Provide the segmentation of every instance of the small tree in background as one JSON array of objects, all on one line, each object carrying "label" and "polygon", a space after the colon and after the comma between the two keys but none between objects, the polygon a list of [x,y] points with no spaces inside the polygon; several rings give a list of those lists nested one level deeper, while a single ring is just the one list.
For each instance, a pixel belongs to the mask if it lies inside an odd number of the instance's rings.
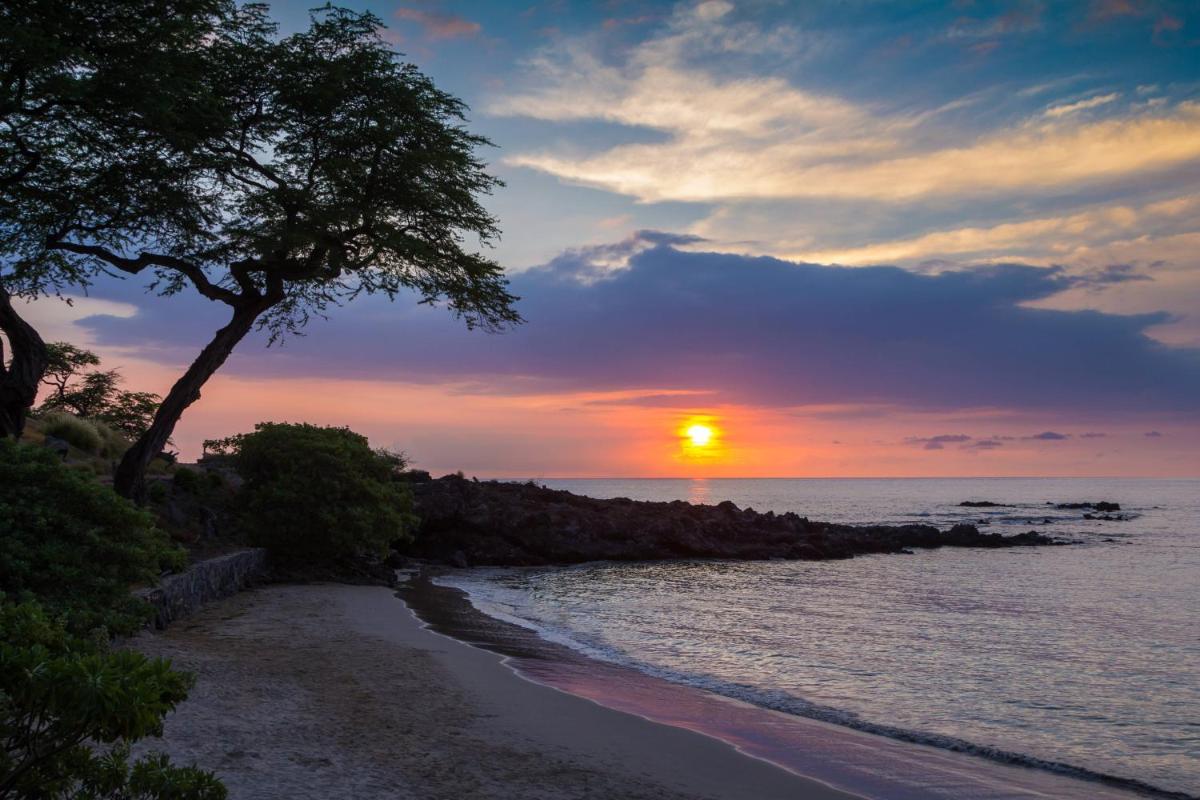
[{"label": "small tree in background", "polygon": [[498,185],[474,152],[488,141],[463,129],[464,106],[399,57],[379,36],[379,18],[327,6],[315,12],[308,30],[278,39],[262,7],[249,5],[205,44],[205,93],[222,128],[198,142],[187,173],[176,177],[175,205],[156,209],[157,229],[92,231],[68,215],[49,247],[98,266],[131,274],[153,273],[162,294],[191,290],[230,309],[230,317],[165,396],[150,428],[123,457],[115,478],[115,488],[126,496],[141,497],[146,465],[164,446],[181,416],[237,345],[256,325],[266,327],[274,338],[299,329],[315,314],[362,294],[415,295],[424,303],[441,303],[473,325],[496,329],[520,321],[500,265],[470,248],[474,242],[489,244],[499,232],[478,198]]},{"label": "small tree in background", "polygon": [[412,498],[407,482],[397,477],[405,463],[400,455],[370,449],[367,438],[344,427],[321,427],[308,424],[262,423],[255,426],[255,432],[204,443],[206,451],[230,457],[235,470],[245,481],[236,501],[239,526],[252,541],[269,549],[275,559],[286,564],[348,567],[385,558],[392,543],[411,540]]},{"label": "small tree in background", "polygon": [[101,362],[94,352],[63,342],[47,344],[48,365],[41,382],[53,388],[52,392],[41,405],[40,411],[63,410],[80,417],[99,420],[134,439],[144,434],[149,427],[162,400],[158,395],[147,392],[128,392],[119,388],[122,378],[118,370],[95,370],[83,372],[84,367],[98,367]]},{"label": "small tree in background", "polygon": [[46,368],[40,382],[52,388],[52,394],[44,401],[60,408],[69,408],[72,402],[67,396],[77,394],[72,388],[72,384],[85,368],[99,366],[100,362],[99,355],[66,342],[57,342],[46,345]]}]

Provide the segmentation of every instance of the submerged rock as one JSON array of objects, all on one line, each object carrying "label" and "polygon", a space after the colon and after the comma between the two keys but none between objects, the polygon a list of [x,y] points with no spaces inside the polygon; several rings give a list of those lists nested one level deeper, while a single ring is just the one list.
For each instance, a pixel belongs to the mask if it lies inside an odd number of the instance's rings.
[{"label": "submerged rock", "polygon": [[817,560],[844,558],[871,553],[900,553],[908,549],[948,546],[993,548],[1059,543],[1037,532],[1009,536],[980,532],[974,525],[960,524],[944,532],[930,525],[854,526],[813,521],[793,513],[777,514],[742,510],[729,500],[713,506],[674,502],[648,502],[625,499],[595,499],[531,484],[467,481],[456,475],[412,484],[420,524],[414,542],[404,550],[409,555],[450,563],[478,565],[535,565],[603,560],[659,560],[688,558],[758,560],[775,558]]},{"label": "submerged rock", "polygon": [[1008,505],[989,501],[964,501],[959,503],[959,507],[1005,507]]}]

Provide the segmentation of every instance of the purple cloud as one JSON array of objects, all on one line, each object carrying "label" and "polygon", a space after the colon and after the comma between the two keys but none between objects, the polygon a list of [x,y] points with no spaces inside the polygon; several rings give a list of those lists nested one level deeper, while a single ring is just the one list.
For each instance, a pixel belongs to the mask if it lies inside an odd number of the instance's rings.
[{"label": "purple cloud", "polygon": [[[645,232],[620,244],[574,250],[512,279],[527,324],[502,336],[468,332],[449,316],[400,296],[395,304],[367,297],[311,326],[308,335],[267,351],[258,340],[244,342],[226,369],[260,375],[349,377],[414,382],[468,381],[482,391],[655,389],[710,392],[711,400],[783,407],[817,404],[877,404],[926,409],[981,407],[1119,414],[1151,411],[1200,413],[1200,349],[1167,346],[1146,336],[1146,329],[1169,318],[1163,313],[1128,315],[1029,308],[1024,304],[1053,295],[1073,283],[1060,269],[1004,264],[924,275],[892,267],[842,268],[725,254],[681,251],[672,245],[697,243],[695,238]],[[99,284],[95,295],[139,304],[143,312],[130,318],[95,317],[86,321],[99,343],[132,347],[143,356],[175,363],[192,356],[223,321],[219,308],[187,295],[166,299],[146,299],[137,284]]]},{"label": "purple cloud", "polygon": [[946,443],[962,443],[970,441],[972,437],[967,435],[957,434],[952,435],[939,435],[931,437],[911,437],[905,440],[907,443],[923,445],[923,449],[930,450],[943,450]]}]

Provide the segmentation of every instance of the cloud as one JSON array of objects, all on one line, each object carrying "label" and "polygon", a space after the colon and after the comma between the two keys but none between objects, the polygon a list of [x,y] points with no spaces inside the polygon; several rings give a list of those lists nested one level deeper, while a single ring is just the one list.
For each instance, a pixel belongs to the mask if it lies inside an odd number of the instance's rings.
[{"label": "cloud", "polygon": [[947,31],[946,36],[950,39],[966,38],[970,39],[998,37],[1035,31],[1042,27],[1043,4],[1034,0],[1017,4],[1004,14],[988,18],[961,17],[954,22]]},{"label": "cloud", "polygon": [[1044,112],[1044,116],[1056,118],[1105,105],[1113,102],[1120,98],[1120,93],[1114,92],[1085,99],[1070,103],[1061,104],[1052,106]]},{"label": "cloud", "polygon": [[1046,441],[1063,441],[1071,438],[1069,434],[1064,434],[1052,431],[1047,431],[1024,438],[1031,440]]},{"label": "cloud", "polygon": [[652,248],[664,246],[686,246],[699,244],[705,241],[702,237],[690,234],[672,234],[649,230],[641,230],[614,244],[605,244],[569,249],[546,264],[542,269],[545,273],[563,276],[568,279],[587,284],[613,277],[615,273],[629,268],[630,260],[638,254]]},{"label": "cloud", "polygon": [[1103,21],[1128,16],[1139,16],[1145,12],[1149,4],[1144,0],[1092,0],[1089,11],[1089,18],[1095,21]]},{"label": "cloud", "polygon": [[398,19],[419,24],[424,30],[427,36],[433,39],[444,39],[473,36],[479,33],[481,29],[480,24],[457,15],[438,12],[409,7],[399,7],[393,15]]},{"label": "cloud", "polygon": [[886,109],[807,88],[771,74],[722,71],[712,66],[733,52],[775,50],[801,57],[817,48],[789,27],[770,32],[748,23],[731,23],[724,5],[679,10],[663,31],[614,57],[594,39],[574,37],[542,52],[529,63],[524,87],[491,102],[489,113],[554,121],[603,121],[658,132],[657,141],[629,143],[598,149],[547,149],[519,152],[507,158],[509,164],[546,172],[568,182],[615,192],[644,201],[720,202],[752,199],[843,198],[895,203],[928,198],[1018,196],[1125,181],[1200,159],[1200,104],[1188,101],[1091,121],[1074,112],[1115,100],[1095,98],[1053,108],[1049,113],[980,134],[978,128],[946,125],[944,113],[962,102],[918,112]]},{"label": "cloud", "polygon": [[1144,434],[1145,437],[1150,438],[1161,438],[1163,435],[1160,431],[1149,431]]},{"label": "cloud", "polygon": [[982,439],[966,445],[965,449],[972,450],[991,450],[1000,448],[1004,446],[1003,442],[996,439]]},{"label": "cloud", "polygon": [[920,444],[926,450],[943,450],[946,443],[962,443],[970,441],[972,437],[967,435],[957,434],[945,434],[929,437],[911,437],[906,439],[905,442],[911,444]]},{"label": "cloud", "polygon": [[[866,243],[853,246],[819,248],[795,246],[786,249],[789,257],[800,260],[851,265],[882,263],[914,263],[937,259],[974,259],[1019,258],[1043,264],[1079,261],[1108,274],[1108,280],[1093,281],[1112,283],[1111,279],[1123,273],[1127,280],[1137,279],[1130,264],[1180,256],[1187,263],[1192,250],[1188,246],[1169,256],[1155,252],[1157,246],[1196,227],[1196,218],[1200,213],[1200,195],[1188,194],[1136,205],[1096,204],[1073,213],[1038,217],[988,226],[971,226],[931,231],[914,236]],[[725,215],[695,226],[697,231],[718,242],[741,221],[738,215]],[[1100,253],[1113,245],[1124,246],[1124,252]],[[1112,258],[1106,265],[1097,261]],[[1125,264],[1113,262],[1125,258]]]},{"label": "cloud", "polygon": [[1080,434],[1080,439],[1085,439],[1106,438],[1107,434],[1102,432],[1087,432]]},{"label": "cloud", "polygon": [[[472,383],[487,392],[655,390],[711,392],[711,403],[733,402],[781,408],[833,404],[885,405],[929,410],[974,408],[1061,411],[1080,419],[1092,414],[1200,413],[1200,349],[1163,346],[1144,335],[1147,328],[1163,321],[1163,314],[1121,315],[1024,307],[1071,284],[1061,269],[1006,264],[925,275],[890,267],[841,268],[714,253],[683,252],[671,246],[675,235],[644,233],[623,244],[578,249],[512,279],[527,325],[501,336],[467,332],[449,316],[401,297],[394,305],[367,297],[277,351],[265,351],[253,340],[240,347],[228,369],[258,375],[369,377],[376,380]],[[139,314],[125,320],[100,315],[85,322],[94,336],[109,345],[137,348],[154,359],[175,362],[194,353],[223,319],[211,305],[188,298],[144,300],[129,283],[96,288],[142,306]],[[625,261],[614,270],[614,251]]]},{"label": "cloud", "polygon": [[[629,195],[644,202],[808,198],[837,198],[896,202],[935,197],[973,197],[1026,194],[1119,180],[1167,169],[1200,158],[1200,104],[1181,103],[1159,114],[1084,123],[1063,122],[1031,123],[939,149],[913,151],[892,137],[901,132],[882,125],[863,125],[857,130],[840,126],[754,138],[731,132],[701,137],[696,129],[677,129],[666,142],[621,145],[595,155],[530,153],[510,157],[509,164],[541,170],[570,182]],[[759,110],[752,116],[773,116],[778,92],[762,84],[742,92],[734,87],[699,92],[715,98],[709,111],[717,121],[737,117],[736,105],[717,99],[726,91],[754,101]],[[672,75],[670,92],[677,97],[691,79]],[[796,119],[780,118],[759,122],[788,128],[802,124]],[[702,113],[700,107],[677,114],[680,119]]]}]

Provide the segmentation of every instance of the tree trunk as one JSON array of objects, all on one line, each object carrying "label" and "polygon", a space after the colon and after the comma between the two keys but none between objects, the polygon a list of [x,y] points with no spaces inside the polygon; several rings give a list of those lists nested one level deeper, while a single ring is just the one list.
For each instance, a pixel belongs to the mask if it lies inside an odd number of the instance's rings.
[{"label": "tree trunk", "polygon": [[45,344],[35,329],[20,317],[13,306],[11,295],[0,285],[0,329],[7,339],[11,352],[11,363],[4,365],[3,349],[0,345],[0,437],[19,439],[22,434],[27,413],[35,401],[40,381],[45,372],[48,360]]},{"label": "tree trunk", "polygon": [[250,331],[258,317],[278,301],[277,297],[259,297],[237,306],[229,323],[222,327],[171,389],[162,402],[149,428],[124,455],[114,476],[114,489],[120,494],[141,504],[145,498],[145,471],[152,460],[163,451],[184,411],[200,397],[200,390],[211,376],[222,366],[234,348]]}]

